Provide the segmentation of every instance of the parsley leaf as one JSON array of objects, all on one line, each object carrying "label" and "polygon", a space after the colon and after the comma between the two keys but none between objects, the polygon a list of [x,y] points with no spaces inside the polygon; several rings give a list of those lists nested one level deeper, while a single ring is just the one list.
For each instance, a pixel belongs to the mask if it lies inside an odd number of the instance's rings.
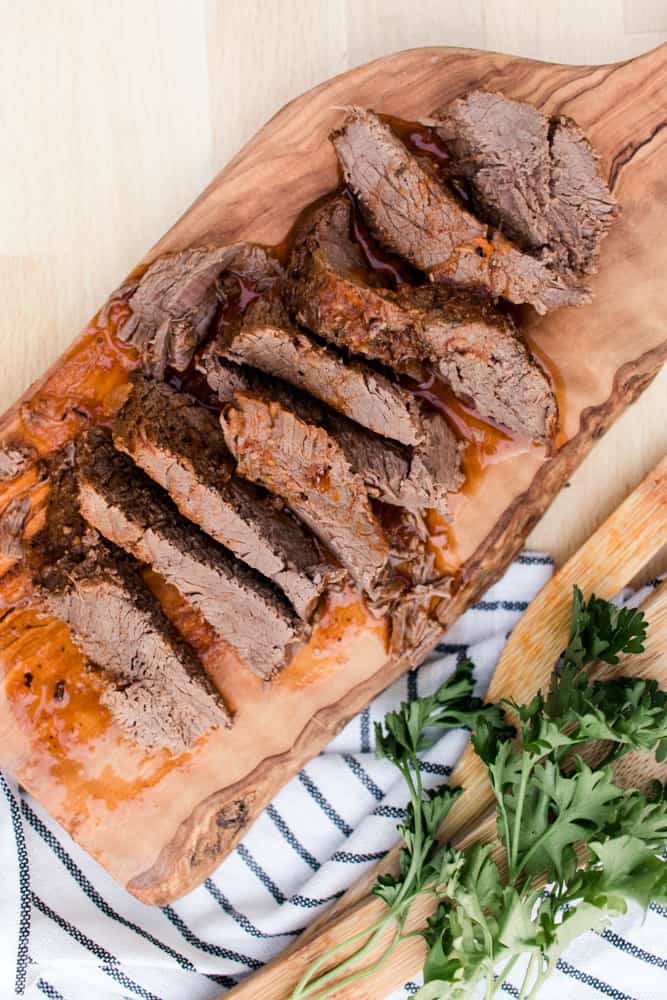
[{"label": "parsley leaf", "polygon": [[643,653],[647,627],[643,612],[628,608],[621,608],[592,594],[588,601],[584,600],[582,591],[575,585],[573,589],[573,601],[570,637],[563,659],[580,667],[599,660],[614,665],[618,663],[618,653]]},{"label": "parsley leaf", "polygon": [[476,729],[483,722],[490,732],[495,735],[511,732],[504,721],[502,710],[498,706],[485,704],[480,698],[474,696],[473,664],[468,658],[459,663],[451,677],[442,684],[434,694],[402,703],[398,710],[386,714],[383,724],[375,723],[376,754],[398,764],[430,748],[436,741],[440,732],[458,728]]},{"label": "parsley leaf", "polygon": [[577,886],[577,890],[585,900],[614,914],[626,912],[626,899],[633,899],[645,910],[651,901],[664,905],[667,901],[667,864],[639,839],[628,835],[624,835],[604,842],[590,842],[589,847],[593,860],[592,865],[584,871]]},{"label": "parsley leaf", "polygon": [[612,750],[612,756],[616,757],[631,750],[655,750],[657,759],[662,760],[667,754],[667,693],[661,690],[656,681],[636,678],[622,678],[593,682],[572,663],[566,663],[560,673],[553,674],[545,708],[546,714],[560,726],[570,726],[569,737],[571,745],[596,740],[607,740],[617,745]]},{"label": "parsley leaf", "polygon": [[[548,880],[557,879],[561,881],[573,874],[576,866],[574,845],[601,831],[614,816],[616,806],[624,792],[613,782],[611,769],[591,770],[580,758],[576,758],[574,774],[567,776],[563,775],[557,763],[552,760],[546,760],[535,768],[532,774],[531,788],[540,807],[539,819],[531,814],[531,802],[526,810],[527,821],[521,827],[515,878],[522,872],[534,878],[544,873]],[[508,809],[511,818],[513,801],[511,797]]]},{"label": "parsley leaf", "polygon": [[439,887],[441,893],[448,898],[449,903],[441,903],[423,933],[428,949],[424,970],[425,982],[449,983],[451,988],[443,996],[464,996],[468,994],[456,992],[456,986],[474,980],[481,974],[492,975],[496,949],[493,942],[498,939],[499,923],[506,891],[488,845],[475,844],[465,852],[445,847],[441,856]]}]

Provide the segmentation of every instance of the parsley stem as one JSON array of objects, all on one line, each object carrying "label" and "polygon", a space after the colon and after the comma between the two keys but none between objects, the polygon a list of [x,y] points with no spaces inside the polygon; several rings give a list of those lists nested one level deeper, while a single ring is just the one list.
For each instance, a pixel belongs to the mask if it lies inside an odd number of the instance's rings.
[{"label": "parsley stem", "polygon": [[[538,955],[532,954],[528,963],[524,977],[520,989],[518,1000],[528,1000],[528,998],[532,992],[532,988],[530,988],[530,983],[536,961],[538,961]],[[539,971],[538,973],[538,982],[539,980]]]},{"label": "parsley stem", "polygon": [[[412,848],[409,868],[398,893],[388,913],[371,927],[330,949],[312,964],[292,992],[292,1000],[302,1000],[321,989],[369,952],[375,945],[385,927],[392,919],[398,921],[403,910],[411,904],[413,885],[417,879],[430,845],[424,843],[423,818],[422,809],[423,787],[418,759],[416,755],[398,767],[408,785],[413,811],[414,828]],[[368,938],[355,952],[331,969],[314,980],[312,975],[338,951],[361,937]],[[400,925],[396,934],[400,934]]]},{"label": "parsley stem", "polygon": [[409,788],[413,808],[414,824],[414,831],[413,848],[409,868],[395,901],[392,910],[396,910],[401,904],[412,887],[412,883],[417,875],[423,863],[422,850],[422,807],[423,787],[418,759],[414,757],[413,762],[415,778],[413,779],[409,761],[402,771]]},{"label": "parsley stem", "polygon": [[518,859],[519,848],[525,798],[528,782],[533,765],[532,757],[524,757],[522,763],[521,778],[515,808],[515,812],[511,843],[511,854],[509,857],[509,881],[513,882],[517,873],[515,869]]},{"label": "parsley stem", "polygon": [[491,1000],[498,992],[507,979],[514,966],[520,957],[519,954],[514,954],[495,977],[492,982],[490,992],[487,988],[487,994],[485,994],[484,1000]]},{"label": "parsley stem", "polygon": [[508,861],[509,864],[511,845],[511,839],[508,816],[503,793],[501,788],[496,790],[494,785],[494,791],[496,796],[496,800],[499,813],[502,818],[502,825],[505,832],[505,842],[504,846]]},{"label": "parsley stem", "polygon": [[[355,941],[372,935],[387,924],[393,915],[393,909],[372,925],[328,949],[310,965],[295,987],[289,1000],[298,1000],[302,997],[307,995],[305,991],[315,972],[335,954]],[[357,956],[358,952],[352,956]]]},{"label": "parsley stem", "polygon": [[[342,980],[338,980],[317,996],[314,1000],[324,1000],[351,985],[374,974],[386,961],[401,941],[404,940],[398,928],[393,939],[387,948],[376,962]],[[344,970],[342,965],[335,971],[340,972]]]},{"label": "parsley stem", "polygon": [[[365,956],[375,945],[379,939],[392,914],[389,914],[384,922],[359,949],[328,971],[324,973],[298,994],[299,998],[318,994],[323,997],[329,995],[333,990],[328,991],[321,995],[319,991],[333,980],[337,980],[340,975],[347,969]],[[341,984],[337,982],[334,989],[339,989]]]}]

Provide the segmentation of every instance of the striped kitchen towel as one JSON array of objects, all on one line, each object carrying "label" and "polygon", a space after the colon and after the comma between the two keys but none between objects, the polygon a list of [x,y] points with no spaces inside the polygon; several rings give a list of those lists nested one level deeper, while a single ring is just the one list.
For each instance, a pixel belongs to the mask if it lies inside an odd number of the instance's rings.
[{"label": "striped kitchen towel", "polygon": [[[160,909],[147,908],[124,891],[55,824],[11,778],[0,773],[0,997],[47,997],[53,1000],[84,1000],[126,997],[147,1000],[212,1000],[278,952],[392,846],[407,796],[392,767],[373,756],[373,723],[406,698],[433,691],[465,654],[475,661],[480,694],[485,689],[508,634],[527,605],[552,574],[550,558],[529,552],[519,557],[502,578],[448,633],[445,640],[419,670],[401,679],[347,726],[334,741],[280,792],[233,852],[201,887],[174,904]],[[586,935],[568,951],[542,995],[547,1000],[609,997],[618,1000],[663,1000],[667,995],[667,912],[654,906],[644,920],[633,910],[600,936]],[[428,786],[444,782],[466,742],[466,734],[457,732],[446,735],[423,759],[423,773]],[[395,998],[407,998],[416,992],[418,983],[407,983]],[[515,997],[519,992],[508,984],[504,992]]]}]

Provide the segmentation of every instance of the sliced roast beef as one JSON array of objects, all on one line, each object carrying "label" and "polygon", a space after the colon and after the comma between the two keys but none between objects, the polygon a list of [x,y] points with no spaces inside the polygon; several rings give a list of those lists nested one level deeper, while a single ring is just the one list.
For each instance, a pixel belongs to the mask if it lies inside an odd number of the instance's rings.
[{"label": "sliced roast beef", "polygon": [[309,234],[295,249],[290,265],[289,301],[298,321],[325,339],[383,363],[420,381],[427,377],[427,366],[432,366],[450,382],[452,389],[486,418],[538,441],[549,440],[554,431],[557,411],[555,397],[548,378],[516,336],[510,320],[483,302],[476,302],[434,286],[401,286],[397,292],[375,286],[358,247],[349,239],[351,207],[346,199],[338,198],[326,203],[315,217]]},{"label": "sliced roast beef", "polygon": [[30,499],[26,494],[12,498],[0,514],[0,555],[16,559],[20,558],[23,552],[23,529],[31,507]]},{"label": "sliced roast beef", "polygon": [[86,560],[74,568],[64,589],[48,593],[46,603],[49,611],[69,624],[75,640],[88,660],[107,674],[111,682],[103,691],[101,700],[125,731],[137,742],[149,748],[166,747],[173,752],[184,751],[210,728],[229,725],[229,717],[222,702],[208,683],[194,654],[179,638],[151,597],[138,575],[109,557],[91,552]]},{"label": "sliced roast beef", "polygon": [[319,343],[309,334],[293,325],[279,295],[275,292],[254,300],[248,307],[239,322],[224,331],[216,344],[218,352],[236,363],[250,365],[270,375],[275,376],[305,391],[370,430],[408,445],[418,444],[423,438],[418,402],[412,394],[363,361],[345,358],[334,350]]},{"label": "sliced roast beef", "polygon": [[331,563],[316,541],[300,524],[282,510],[272,497],[234,475],[234,462],[226,447],[215,417],[168,385],[136,376],[131,395],[115,421],[113,432],[116,446],[127,453],[148,475],[168,492],[180,512],[229,549],[241,560],[258,571],[282,589],[301,617],[308,621],[326,588],[340,579],[341,571]]},{"label": "sliced roast beef", "polygon": [[141,354],[144,370],[162,378],[168,365],[181,372],[186,369],[197,347],[208,333],[221,297],[220,278],[227,271],[251,280],[257,291],[266,290],[280,273],[279,263],[260,246],[241,242],[227,246],[195,248],[157,258],[137,283],[128,299],[132,312],[119,331],[120,337],[136,346]]},{"label": "sliced roast beef", "polygon": [[0,451],[0,482],[13,480],[26,471],[29,466],[35,461],[37,456],[35,451],[30,446],[22,444],[6,444]]},{"label": "sliced roast beef", "polygon": [[371,508],[363,480],[352,468],[342,448],[325,429],[305,421],[280,403],[258,393],[239,390],[223,412],[221,422],[227,444],[237,460],[240,474],[264,486],[283,499],[297,515],[338,557],[361,588],[372,594],[388,561],[389,549],[382,530]]},{"label": "sliced roast beef", "polygon": [[553,252],[576,273],[589,274],[597,271],[601,243],[618,214],[618,205],[600,172],[599,159],[582,130],[570,119],[562,116],[551,121],[550,132],[551,179],[550,186],[552,197],[548,212],[550,227],[550,246]]},{"label": "sliced roast beef", "polygon": [[616,204],[599,172],[598,158],[584,134],[574,122],[564,117],[549,118],[530,104],[509,99],[497,93],[475,91],[435,112],[437,133],[445,141],[453,159],[453,169],[469,183],[477,207],[484,218],[501,228],[508,237],[572,275],[575,280],[596,270],[601,240],[607,232],[616,212]]},{"label": "sliced roast beef", "polygon": [[160,490],[125,455],[115,451],[109,434],[98,429],[89,433],[78,457],[79,502],[85,519],[107,539],[152,568],[178,589],[181,594],[239,654],[256,673],[267,679],[287,663],[304,637],[304,627],[284,597],[261,578],[188,521],[182,518]]},{"label": "sliced roast beef", "polygon": [[221,402],[228,403],[240,388],[275,400],[305,422],[325,429],[342,449],[353,470],[362,478],[370,495],[391,504],[414,510],[433,508],[447,514],[447,493],[459,488],[463,480],[459,443],[441,414],[425,410],[421,413],[422,443],[414,447],[405,446],[377,435],[279,380],[270,381],[252,369],[239,367],[216,354],[216,341],[207,348],[202,361],[209,384],[218,394]]},{"label": "sliced roast beef", "polygon": [[91,665],[103,672],[106,681],[100,698],[129,737],[147,748],[165,747],[176,753],[186,750],[209,729],[228,725],[231,720],[219,695],[210,682],[194,652],[182,640],[148,590],[134,561],[108,548],[83,521],[78,511],[76,481],[69,457],[52,470],[45,528],[35,541],[33,552],[40,557],[34,573],[37,591],[46,609],[69,625],[74,639]]},{"label": "sliced roast beef", "polygon": [[390,128],[372,112],[353,108],[343,126],[332,138],[346,182],[355,195],[370,229],[383,244],[429,275],[433,281],[449,286],[476,290],[517,303],[530,303],[540,314],[559,306],[582,303],[590,299],[587,290],[571,283],[549,262],[524,253],[502,235],[490,233],[487,225],[470,213],[440,181],[431,166],[411,153]]},{"label": "sliced roast beef", "polygon": [[414,511],[432,507],[446,515],[448,511],[447,493],[458,490],[463,481],[459,443],[443,417],[437,413],[423,412],[422,423],[424,437],[421,444],[412,448],[382,439],[335,413],[327,413],[322,421],[343,449],[354,469],[362,476],[371,495],[385,502]]}]

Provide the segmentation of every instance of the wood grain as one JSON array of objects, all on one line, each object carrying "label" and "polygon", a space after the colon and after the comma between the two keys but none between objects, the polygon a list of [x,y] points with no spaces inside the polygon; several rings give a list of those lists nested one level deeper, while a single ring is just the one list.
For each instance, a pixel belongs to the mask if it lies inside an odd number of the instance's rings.
[{"label": "wood grain", "polygon": [[[465,491],[450,534],[463,568],[458,593],[439,613],[429,638],[430,644],[500,574],[540,515],[600,435],[651,380],[667,355],[665,306],[659,275],[662,268],[667,140],[663,127],[667,57],[661,50],[627,64],[595,68],[555,66],[479,52],[433,48],[400,53],[328,81],[284,108],[233,161],[147,256],[197,243],[246,238],[272,243],[282,239],[301,207],[336,184],[335,158],[325,137],[345,104],[357,102],[412,119],[475,85],[497,90],[573,116],[591,134],[624,212],[604,248],[594,305],[526,324],[526,335],[559,375],[564,444],[551,460],[533,449],[491,467]],[[108,722],[93,751],[77,744],[63,764],[77,763],[60,782],[34,769],[40,745],[36,734],[18,723],[8,701],[0,701],[2,761],[115,877],[147,903],[167,903],[205,878],[288,777],[327,743],[337,729],[420,657],[411,649],[399,660],[387,661],[381,624],[373,626],[351,604],[338,611],[335,623],[336,655],[329,644],[315,676],[307,655],[270,690],[257,688],[248,672],[225,659],[218,667],[223,690],[238,711],[233,728],[212,735],[183,759],[166,761],[159,755],[140,755]],[[96,782],[97,772],[109,759],[113,761],[113,797]],[[3,423],[4,433],[20,431],[20,414],[16,410]],[[68,653],[61,668],[81,672],[81,662]],[[22,637],[17,625],[17,640],[5,649],[5,668]]]},{"label": "wood grain", "polygon": [[[626,586],[645,562],[650,559],[667,534],[667,456],[588,541],[545,586],[518,623],[505,646],[485,697],[490,702],[505,698],[526,704],[538,690],[545,690],[557,658],[567,642],[573,584],[578,584],[585,592],[610,599]],[[312,962],[328,949],[349,940],[379,919],[386,907],[369,892],[379,873],[397,870],[398,847],[353,886],[288,949],[229,993],[237,1000],[260,996],[265,1000],[285,1000]],[[493,842],[496,836],[493,797],[484,766],[468,745],[449,779],[451,786],[465,789],[439,831],[441,839],[461,848],[476,840]],[[650,624],[649,637],[643,654],[622,659],[616,667],[602,666],[593,671],[600,678],[625,675],[654,678],[667,685],[667,583],[663,585],[642,604]],[[402,944],[378,973],[334,994],[340,1000],[370,1000],[390,993],[412,977],[423,962],[424,944],[418,939]],[[667,768],[642,754],[632,754],[623,760],[615,773],[618,782],[628,787],[643,786],[653,777],[667,778]],[[434,905],[422,900],[411,911],[406,930],[423,926]],[[370,964],[382,951],[381,944],[361,964]],[[389,928],[384,945],[392,935]],[[337,958],[347,956],[344,948]]]}]

